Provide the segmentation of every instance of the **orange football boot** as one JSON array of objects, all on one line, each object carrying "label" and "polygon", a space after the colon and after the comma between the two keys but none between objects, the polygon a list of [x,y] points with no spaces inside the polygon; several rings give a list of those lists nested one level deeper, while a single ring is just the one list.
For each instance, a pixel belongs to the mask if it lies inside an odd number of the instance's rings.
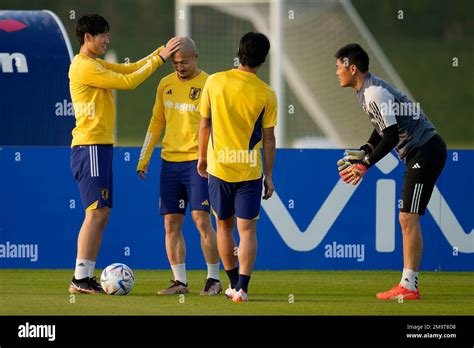
[{"label": "orange football boot", "polygon": [[410,290],[403,287],[399,284],[398,284],[388,291],[379,293],[376,294],[377,299],[384,300],[397,300],[401,298],[401,299],[406,300],[415,300],[420,299],[420,294],[418,289],[415,291]]}]

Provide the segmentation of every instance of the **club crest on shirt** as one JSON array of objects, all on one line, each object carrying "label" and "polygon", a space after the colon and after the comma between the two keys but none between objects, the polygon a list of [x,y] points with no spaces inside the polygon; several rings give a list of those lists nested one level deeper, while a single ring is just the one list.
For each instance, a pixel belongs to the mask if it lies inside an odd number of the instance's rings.
[{"label": "club crest on shirt", "polygon": [[191,87],[189,95],[189,97],[191,100],[195,100],[199,99],[201,91],[201,88],[193,87]]},{"label": "club crest on shirt", "polygon": [[109,190],[107,189],[101,189],[101,196],[102,200],[108,200],[109,196]]}]

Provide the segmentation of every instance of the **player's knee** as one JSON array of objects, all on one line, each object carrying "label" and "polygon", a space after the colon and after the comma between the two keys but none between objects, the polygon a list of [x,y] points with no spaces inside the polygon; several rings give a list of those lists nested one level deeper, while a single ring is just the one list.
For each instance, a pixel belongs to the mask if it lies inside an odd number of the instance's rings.
[{"label": "player's knee", "polygon": [[405,233],[409,232],[413,229],[412,227],[417,225],[418,223],[419,215],[410,213],[400,212],[399,217],[399,221],[402,228],[402,232]]},{"label": "player's knee", "polygon": [[240,239],[252,240],[256,240],[256,229],[254,228],[239,228],[239,231],[238,229]]},{"label": "player's knee", "polygon": [[179,234],[181,231],[182,219],[174,216],[167,216],[169,215],[165,216],[165,231],[167,235],[173,236]]},{"label": "player's knee", "polygon": [[181,229],[179,225],[177,224],[169,223],[165,223],[165,231],[167,238],[171,238],[172,239],[177,238],[181,236]]},{"label": "player's knee", "polygon": [[212,232],[212,227],[210,219],[210,215],[206,213],[202,213],[204,214],[197,214],[193,215],[193,221],[196,227],[200,233],[201,235],[206,236],[211,232]]},{"label": "player's knee", "polygon": [[399,215],[399,222],[402,228],[402,232],[403,232],[408,223],[409,219],[406,213],[401,212]]},{"label": "player's knee", "polygon": [[107,223],[110,212],[110,209],[107,207],[103,207],[101,208],[100,208],[88,211],[86,215],[94,224],[100,225],[104,225]]},{"label": "player's knee", "polygon": [[234,225],[234,219],[232,216],[231,218],[224,220],[222,220],[216,219],[216,224],[218,229],[224,231],[229,231],[233,233]]}]

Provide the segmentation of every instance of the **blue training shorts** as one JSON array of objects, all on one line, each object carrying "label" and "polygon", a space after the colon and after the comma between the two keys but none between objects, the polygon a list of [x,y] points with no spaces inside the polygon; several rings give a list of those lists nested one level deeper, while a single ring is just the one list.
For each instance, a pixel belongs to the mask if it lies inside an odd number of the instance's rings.
[{"label": "blue training shorts", "polygon": [[78,185],[83,205],[86,211],[99,208],[106,206],[112,208],[112,195],[113,191],[112,170],[113,145],[80,145],[72,148],[70,160],[71,169]]},{"label": "blue training shorts", "polygon": [[263,183],[262,178],[259,179],[233,183],[222,180],[209,174],[209,194],[212,210],[219,220],[225,220],[234,215],[239,218],[251,220],[259,218]]},{"label": "blue training shorts", "polygon": [[162,164],[160,178],[160,215],[171,214],[185,214],[186,208],[189,202],[191,211],[198,210],[209,212],[210,208],[207,180],[199,175],[197,171],[197,160],[182,162],[170,162],[162,159]]}]

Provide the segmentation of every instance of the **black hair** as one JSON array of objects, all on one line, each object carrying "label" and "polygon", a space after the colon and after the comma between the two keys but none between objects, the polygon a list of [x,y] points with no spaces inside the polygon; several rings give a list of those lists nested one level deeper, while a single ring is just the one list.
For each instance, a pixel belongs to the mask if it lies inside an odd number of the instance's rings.
[{"label": "black hair", "polygon": [[270,48],[270,43],[268,39],[264,34],[256,32],[248,32],[241,38],[237,55],[241,64],[252,68],[256,67],[264,63]]},{"label": "black hair", "polygon": [[110,29],[109,24],[105,18],[97,14],[91,14],[89,15],[85,15],[80,18],[77,23],[76,28],[76,35],[79,41],[81,46],[84,44],[84,39],[86,32],[94,36],[99,34],[108,33]]},{"label": "black hair", "polygon": [[336,58],[342,61],[347,58],[350,65],[355,65],[359,71],[363,73],[367,72],[369,68],[369,57],[367,53],[360,45],[356,43],[352,43],[344,46],[337,51],[335,55]]}]

